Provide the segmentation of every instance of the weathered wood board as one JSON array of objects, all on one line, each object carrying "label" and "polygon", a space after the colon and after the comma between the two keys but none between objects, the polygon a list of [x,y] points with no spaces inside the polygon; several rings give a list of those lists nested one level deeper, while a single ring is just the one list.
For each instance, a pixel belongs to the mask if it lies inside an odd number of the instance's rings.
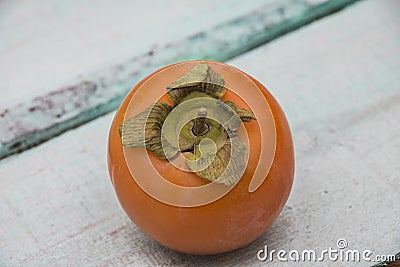
[{"label": "weathered wood board", "polygon": [[[126,1],[84,1],[72,0],[67,2],[46,0],[41,0],[39,5],[37,1],[24,2],[14,1],[1,1],[0,6],[0,41],[1,90],[8,90],[8,98],[0,98],[0,107],[8,107],[12,104],[28,101],[39,95],[43,95],[58,88],[75,82],[79,75],[85,75],[100,71],[105,67],[115,65],[134,57],[160,48],[168,43],[172,43],[248,13],[260,6],[265,5],[269,1],[256,0],[248,3],[229,0],[217,1],[205,0],[194,8],[188,1],[176,0],[173,5],[160,0],[149,0],[144,2]],[[227,12],[221,12],[224,8]]]},{"label": "weathered wood board", "polygon": [[[269,0],[262,4],[260,0],[248,2],[227,0],[218,2],[202,1],[201,7],[188,9],[187,3],[179,1],[170,6],[157,0],[153,0],[139,6],[134,2],[120,6],[110,2],[89,1],[84,4],[79,1],[69,2],[68,6],[59,2],[31,6],[12,2],[1,3],[0,9],[4,18],[0,22],[0,41],[0,53],[5,55],[0,58],[0,90],[7,91],[7,97],[0,98],[0,159],[39,144],[67,130],[82,124],[115,109],[132,85],[148,74],[164,65],[179,61],[203,58],[224,61],[280,36],[318,18],[344,8],[356,0],[321,0],[317,1],[303,0]],[[93,12],[86,13],[91,4]]]},{"label": "weathered wood board", "polygon": [[[272,250],[313,249],[318,251],[334,247],[339,238],[345,238],[349,249],[371,250],[374,255],[394,254],[399,251],[400,197],[398,193],[400,166],[400,127],[398,121],[400,114],[400,18],[397,14],[399,1],[368,0],[359,3],[339,13],[321,20],[228,62],[254,76],[268,87],[285,109],[293,131],[296,153],[296,175],[293,190],[285,209],[271,228],[257,240],[245,248],[226,254],[204,257],[183,255],[164,248],[148,237],[132,224],[119,206],[111,186],[106,167],[106,154],[107,134],[113,114],[106,115],[21,154],[0,161],[0,266],[155,266],[208,266],[217,265],[232,266],[287,265],[276,260],[271,263],[257,261],[256,253],[266,245]],[[348,263],[327,261],[328,266],[366,266],[374,263]],[[318,266],[322,263],[302,262],[293,265]]]}]

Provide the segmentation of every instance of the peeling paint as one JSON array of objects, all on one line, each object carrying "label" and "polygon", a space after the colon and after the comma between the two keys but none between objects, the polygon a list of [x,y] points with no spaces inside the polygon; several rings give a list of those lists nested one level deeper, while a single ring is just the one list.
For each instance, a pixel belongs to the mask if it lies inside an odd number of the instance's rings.
[{"label": "peeling paint", "polygon": [[317,19],[337,11],[357,1],[358,0],[316,1],[299,0],[293,1],[288,0],[284,1],[277,1],[276,5],[269,4],[243,16],[190,36],[183,40],[168,44],[159,48],[155,46],[146,53],[135,57],[103,71],[84,78],[76,84],[58,89],[8,109],[0,110],[0,159],[37,145],[65,131],[78,126],[116,109],[131,87],[142,78],[162,66],[176,62],[194,59],[211,59],[219,61],[225,61],[281,36],[307,24]]}]

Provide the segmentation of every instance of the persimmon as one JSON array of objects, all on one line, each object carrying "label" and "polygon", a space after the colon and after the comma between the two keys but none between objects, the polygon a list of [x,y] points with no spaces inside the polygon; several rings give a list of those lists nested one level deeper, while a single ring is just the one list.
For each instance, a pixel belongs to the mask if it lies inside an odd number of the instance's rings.
[{"label": "persimmon", "polygon": [[120,203],[131,220],[143,231],[163,245],[184,253],[205,255],[230,251],[250,243],[262,234],[277,218],[288,198],[294,177],[294,153],[291,133],[285,114],[271,93],[259,82],[247,74],[231,66],[215,61],[200,60],[173,64],[158,70],[142,80],[129,92],[116,113],[109,132],[108,165],[111,180]]}]

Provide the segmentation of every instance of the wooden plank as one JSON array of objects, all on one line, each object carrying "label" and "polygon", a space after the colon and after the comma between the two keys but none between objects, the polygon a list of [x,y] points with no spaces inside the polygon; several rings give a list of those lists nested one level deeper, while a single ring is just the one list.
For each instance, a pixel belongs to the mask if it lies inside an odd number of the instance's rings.
[{"label": "wooden plank", "polygon": [[[262,0],[255,0],[250,3],[246,3],[229,0],[218,1],[204,0],[195,8],[182,0],[176,0],[173,5],[161,0],[151,0],[138,2],[126,1],[105,1],[87,0],[83,2],[78,0],[71,0],[66,4],[62,2],[47,0],[41,0],[39,6],[36,2],[0,1],[0,44],[1,88],[9,90],[7,98],[0,98],[0,107],[8,107],[12,104],[29,101],[35,97],[48,93],[63,86],[77,83],[78,76],[100,71],[150,51],[171,42],[175,42],[189,36],[247,13],[262,5],[267,3]],[[219,12],[224,8],[227,12]]]},{"label": "wooden plank", "polygon": [[[112,36],[114,28],[110,27],[104,34],[102,28],[93,34],[95,40],[83,38],[83,45],[71,50],[77,52],[72,59],[68,57],[63,60],[56,56],[57,61],[51,60],[46,67],[31,68],[35,64],[18,63],[17,56],[26,60],[47,61],[36,56],[38,44],[35,42],[25,51],[29,56],[14,51],[8,48],[7,43],[0,47],[0,51],[10,55],[1,61],[0,79],[5,80],[4,87],[14,99],[25,98],[22,102],[8,107],[4,106],[6,100],[2,101],[0,107],[0,159],[14,153],[22,151],[49,139],[69,129],[82,124],[115,109],[128,90],[140,79],[161,66],[179,61],[202,58],[224,61],[304,25],[318,18],[335,12],[356,1],[353,0],[321,1],[300,0],[270,1],[265,6],[253,1],[251,12],[245,2],[235,5],[229,0],[220,7],[212,5],[210,0],[208,9],[202,8],[203,12],[214,24],[201,22],[197,25],[197,20],[186,23],[186,16],[198,17],[198,10],[178,6],[174,14],[184,16],[183,20],[175,21],[172,25],[187,24],[176,29],[172,27],[163,28],[164,33],[172,33],[175,37],[192,28],[188,37],[170,40],[164,36],[165,41],[159,41],[158,35],[151,32],[141,37],[144,41],[138,42],[137,26],[132,29],[124,27],[127,36],[132,35],[123,42],[126,46],[136,44],[130,49],[122,49],[115,46],[111,53],[109,48],[88,53],[87,61],[82,63],[82,49],[92,51],[93,42],[103,41],[108,32],[107,43],[113,43]],[[149,21],[154,17],[161,17],[156,26],[152,24],[145,29],[161,31],[159,25],[169,24],[161,8],[158,12],[149,16],[144,12],[139,18],[145,15]],[[111,58],[102,59],[104,54],[114,54],[115,50],[115,57],[120,62],[109,68],[97,67],[110,65]],[[60,43],[59,39],[70,37],[79,38],[74,31],[68,30],[65,37],[51,36],[50,41]],[[16,46],[21,38],[34,41],[36,37],[28,36],[16,36],[8,46]],[[46,24],[40,21],[39,25],[51,32],[65,32],[58,26],[48,29],[42,25],[51,25],[52,19]],[[62,73],[82,76],[76,79],[69,77],[71,83],[65,81],[66,77],[55,71],[61,69]],[[54,83],[53,87],[45,93],[38,94],[46,83]],[[225,10],[225,5],[229,10],[223,13],[232,15],[223,17],[226,21],[218,17],[221,9]],[[42,53],[48,53],[47,59],[55,53],[53,47],[49,50],[41,48]],[[37,79],[45,74],[46,79],[36,87]],[[82,27],[94,26],[89,17]],[[110,6],[102,4],[99,14],[110,8]],[[149,40],[158,42],[150,50],[146,51],[150,45]],[[62,8],[53,4],[49,6],[60,10]],[[49,47],[42,40],[40,47]],[[18,29],[17,21],[10,25]],[[123,35],[125,31],[118,30],[118,36]],[[76,23],[71,25],[65,24],[70,27],[78,27]],[[133,19],[123,23],[138,22]],[[153,6],[162,5],[159,0]],[[42,14],[30,14],[36,18]],[[80,6],[82,2],[78,1],[74,4]],[[238,14],[238,10],[249,13]],[[55,52],[60,53],[58,46]],[[28,21],[29,28],[33,27]],[[14,32],[8,31],[9,36]],[[21,69],[27,71],[21,73]],[[20,90],[25,87],[31,88]],[[61,84],[56,83],[63,80]]]},{"label": "wooden plank", "polygon": [[[396,9],[398,1],[369,1],[362,2],[336,15],[324,19],[229,62],[253,75],[267,85],[285,109],[292,127],[296,151],[296,177],[292,193],[284,210],[272,227],[263,235],[249,246],[230,253],[206,257],[182,255],[160,246],[135,227],[119,207],[109,180],[105,160],[108,128],[112,118],[111,113],[17,156],[0,161],[0,265],[11,266],[63,265],[76,266],[122,266],[126,265],[141,266],[167,265],[190,266],[255,266],[267,264],[257,260],[256,253],[266,245],[271,249],[298,250],[336,248],[336,240],[346,238],[350,249],[371,250],[373,255],[396,254],[400,241],[400,235],[397,230],[400,220],[399,172],[400,142],[398,119],[400,115],[400,101],[399,80],[400,60],[398,50],[400,39]],[[374,263],[349,263],[326,261],[328,266],[366,266]],[[322,263],[305,262],[305,266],[318,266]],[[275,260],[269,265],[280,266],[285,263]]]}]

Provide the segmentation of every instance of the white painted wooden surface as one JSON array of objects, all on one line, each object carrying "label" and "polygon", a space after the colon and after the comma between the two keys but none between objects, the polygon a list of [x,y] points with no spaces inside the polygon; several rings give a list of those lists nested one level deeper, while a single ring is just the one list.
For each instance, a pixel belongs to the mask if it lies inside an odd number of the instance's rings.
[{"label": "white painted wooden surface", "polygon": [[[7,97],[3,97],[0,103],[0,159],[39,144],[65,131],[78,126],[116,109],[133,84],[160,67],[180,61],[195,59],[211,59],[219,61],[225,61],[307,24],[314,20],[342,9],[359,0],[269,0],[262,4],[252,0],[252,5],[233,4],[230,0],[223,1],[223,8],[218,9],[220,4],[204,6],[211,3],[202,1],[202,5],[191,18],[202,15],[200,20],[186,18],[185,6],[171,10],[169,17],[157,16],[156,12],[167,12],[163,5],[153,0],[140,4],[124,5],[124,9],[108,5],[98,1],[94,2],[92,12],[84,16],[82,14],[88,10],[89,2],[69,1],[67,8],[61,3],[56,4],[52,2],[44,8],[27,3],[11,2],[0,2],[3,20],[0,19],[0,26],[5,32],[0,32],[4,45],[0,47],[1,53],[5,55],[0,61],[0,92],[7,92]],[[21,43],[20,39],[33,33],[32,25],[36,26],[39,39],[27,38],[26,42]],[[144,11],[128,17],[129,21],[121,21],[130,9]],[[57,36],[42,33],[40,25],[48,27]],[[171,31],[177,40],[162,39],[164,33]],[[43,79],[51,81],[51,87],[42,86]],[[106,61],[113,56],[119,56],[117,62]],[[81,12],[83,19],[76,19],[75,12]],[[81,39],[82,28],[89,27]],[[91,24],[93,19],[97,22],[96,27]],[[136,27],[123,27],[127,23]],[[63,79],[75,75],[76,79]],[[163,27],[153,27],[155,22]],[[60,59],[57,52],[66,57]],[[116,31],[121,38],[115,39]],[[108,12],[112,12],[110,16],[104,16]],[[30,19],[24,18],[28,12]],[[178,17],[178,21],[168,19]],[[107,19],[107,27],[102,26]],[[187,31],[182,32],[182,24]],[[149,45],[149,41],[154,41],[154,45]],[[127,32],[120,33],[121,28]],[[51,11],[43,13],[47,8]]]},{"label": "white painted wooden surface", "polygon": [[80,0],[64,1],[43,0],[37,1],[13,1],[9,0],[0,2],[0,70],[1,90],[7,91],[8,98],[0,97],[0,107],[9,107],[13,104],[20,103],[59,87],[70,84],[80,78],[76,75],[86,75],[101,70],[106,66],[118,64],[127,60],[127,55],[132,56],[143,54],[148,51],[191,35],[251,11],[263,4],[276,1],[254,0],[250,2],[229,0],[220,1],[206,0],[195,6],[190,2],[182,0],[175,0],[173,4],[167,1],[156,0],[136,1],[122,0],[118,1],[96,0],[78,1]]},{"label": "white painted wooden surface", "polygon": [[[257,240],[245,248],[229,253],[207,257],[181,255],[160,246],[135,227],[120,208],[113,192],[106,168],[106,149],[108,129],[112,119],[112,114],[102,117],[21,154],[0,161],[0,266],[95,266],[154,265],[209,266],[213,264],[232,266],[264,265],[256,259],[257,251],[267,245],[272,249],[311,249],[320,250],[335,246],[337,239],[346,238],[350,249],[372,250],[374,254],[393,254],[399,251],[400,233],[396,230],[400,224],[399,189],[400,130],[398,119],[400,115],[400,21],[397,15],[399,1],[368,0],[313,24],[229,62],[254,76],[270,89],[284,108],[292,127],[296,151],[296,175],[294,187],[286,207],[272,227]],[[327,264],[340,266],[344,264],[328,262]],[[282,265],[277,260],[270,265]],[[369,265],[364,262],[350,265]]]}]

